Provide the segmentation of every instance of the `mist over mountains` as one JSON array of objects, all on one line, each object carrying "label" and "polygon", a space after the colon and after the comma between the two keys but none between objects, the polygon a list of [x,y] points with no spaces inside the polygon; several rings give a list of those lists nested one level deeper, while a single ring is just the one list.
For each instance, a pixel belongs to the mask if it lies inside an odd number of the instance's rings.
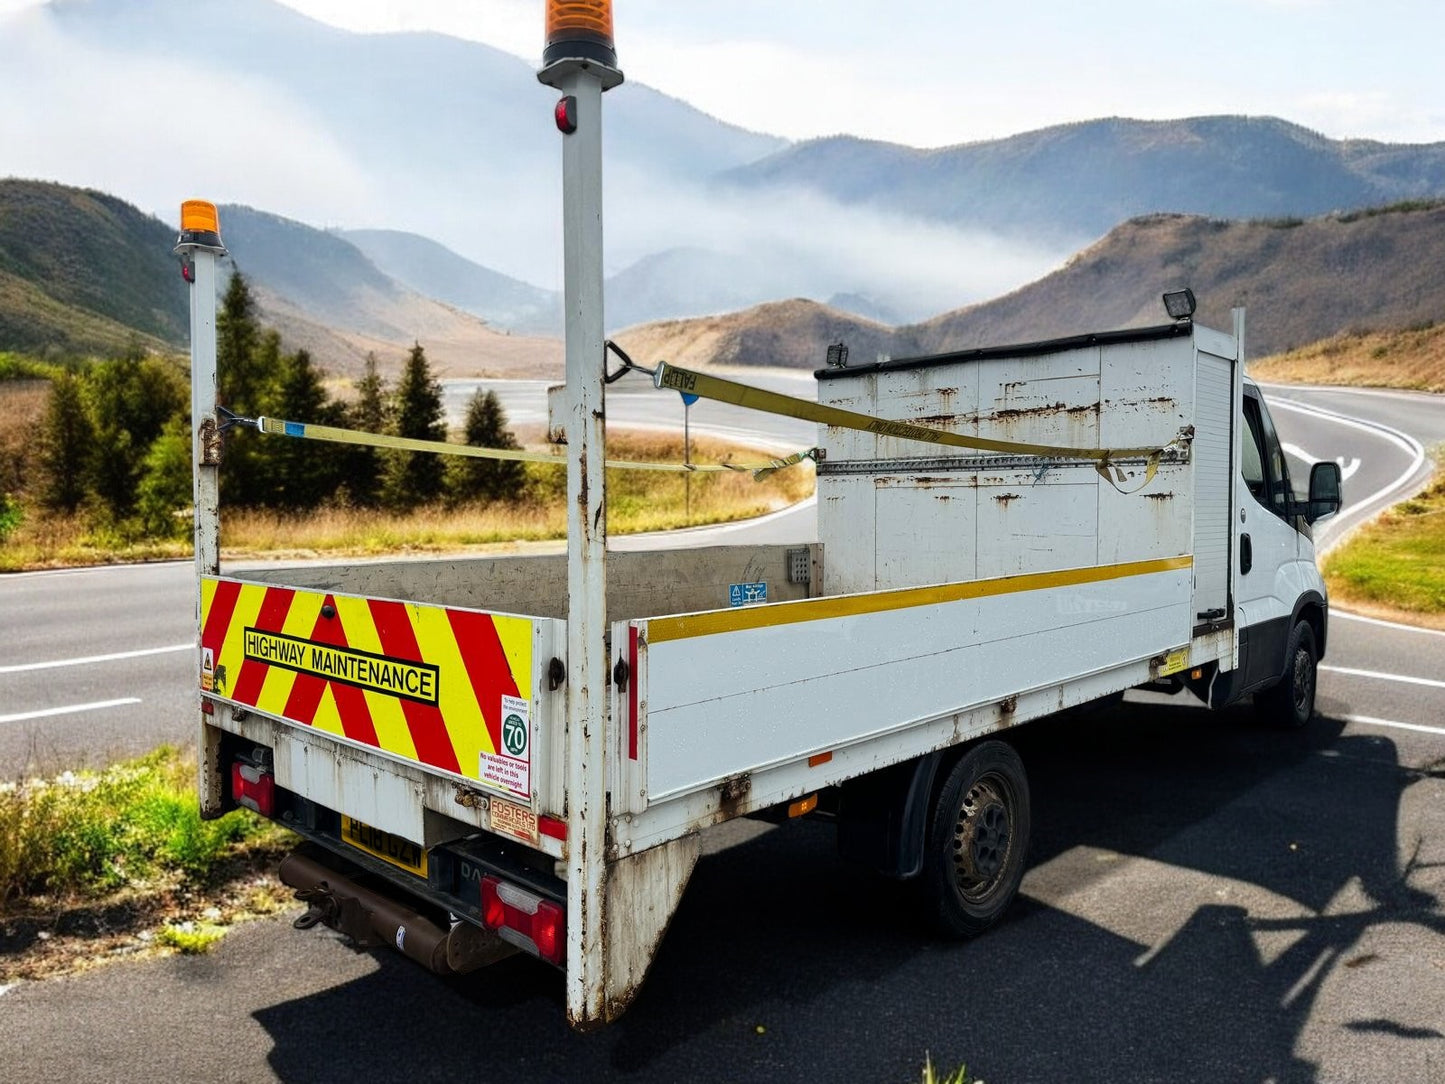
[{"label": "mist over mountains", "polygon": [[[256,272],[268,311],[315,350],[328,343],[353,359],[363,350],[426,335],[450,343],[457,365],[515,364],[517,343],[559,332],[561,139],[551,121],[554,91],[539,84],[530,63],[487,46],[429,33],[361,35],[323,25],[269,0],[54,0],[0,22],[0,100],[21,104],[0,112],[0,176],[38,177],[110,192],[170,222],[180,199],[197,196],[244,210],[226,236],[243,271]],[[896,327],[930,345],[946,338],[911,329],[952,328],[965,338],[994,323],[952,319],[1057,271],[1120,223],[1139,215],[1184,214],[1215,220],[1298,218],[1445,195],[1445,146],[1332,140],[1280,119],[1225,116],[1147,122],[1109,118],[942,149],[922,150],[842,136],[797,144],[730,125],[634,80],[608,93],[605,120],[608,329],[731,312],[790,299],[824,302],[861,327]],[[1152,281],[1126,284],[1141,311],[1162,286]],[[832,326],[804,304],[813,325]]]}]

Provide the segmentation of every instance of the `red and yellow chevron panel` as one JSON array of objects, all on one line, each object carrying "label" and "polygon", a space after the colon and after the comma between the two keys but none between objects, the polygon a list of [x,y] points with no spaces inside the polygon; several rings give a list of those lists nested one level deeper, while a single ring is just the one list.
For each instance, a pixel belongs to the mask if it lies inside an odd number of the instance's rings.
[{"label": "red and yellow chevron panel", "polygon": [[219,697],[417,763],[484,783],[530,801],[532,667],[534,622],[529,618],[304,590],[208,577],[202,580],[202,689]]}]

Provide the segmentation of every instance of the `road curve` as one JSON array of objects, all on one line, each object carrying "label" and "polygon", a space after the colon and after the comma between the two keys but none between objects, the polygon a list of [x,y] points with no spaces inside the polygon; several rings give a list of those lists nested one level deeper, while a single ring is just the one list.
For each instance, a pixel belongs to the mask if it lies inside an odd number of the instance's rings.
[{"label": "road curve", "polygon": [[[1034,840],[1021,901],[1003,927],[972,943],[939,944],[916,927],[908,892],[838,863],[825,825],[799,821],[703,859],[640,998],[619,1024],[587,1038],[566,1032],[557,973],[520,959],[457,982],[438,982],[393,953],[357,953],[326,932],[296,932],[282,919],[237,928],[212,956],[148,961],[0,991],[0,1078],[10,1082],[150,1080],[389,1081],[401,1071],[435,1080],[783,1080],[800,1074],[860,1081],[909,1078],[924,1058],[1005,1080],[1364,1079],[1433,1083],[1445,1060],[1445,636],[1333,614],[1318,717],[1304,734],[1281,735],[1252,726],[1244,709],[1214,715],[1176,701],[1131,703],[1095,722],[1040,721],[1017,735],[1034,793]],[[189,737],[192,666],[185,651],[168,651],[191,635],[191,568],[188,563],[8,577],[0,581],[0,718],[69,703],[133,697],[138,703],[0,724],[0,750],[14,770],[27,745],[4,744],[25,729],[57,758]],[[1440,402],[1291,389],[1275,420],[1297,456],[1358,459],[1346,489],[1352,502],[1417,469],[1412,452],[1378,430],[1344,424],[1321,409],[1399,428],[1424,445],[1445,438]],[[767,528],[812,538],[807,506],[768,518]],[[1340,536],[1357,507],[1321,538]]]}]

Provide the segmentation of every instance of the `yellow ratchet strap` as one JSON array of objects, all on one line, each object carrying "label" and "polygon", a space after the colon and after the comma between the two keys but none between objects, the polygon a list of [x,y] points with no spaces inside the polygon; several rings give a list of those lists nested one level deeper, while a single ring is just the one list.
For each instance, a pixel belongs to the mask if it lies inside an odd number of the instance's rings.
[{"label": "yellow ratchet strap", "polygon": [[1128,477],[1114,461],[1131,458],[1147,459],[1146,477],[1140,486],[1126,492],[1136,492],[1154,478],[1163,451],[1186,441],[1183,434],[1167,447],[1111,449],[1091,449],[1016,442],[969,436],[901,421],[888,420],[798,398],[659,362],[653,378],[655,386],[759,411],[891,437],[1009,455],[1093,460],[1099,473],[1117,489]]},{"label": "yellow ratchet strap", "polygon": [[[407,451],[443,454],[499,460],[565,465],[566,457],[556,454],[515,449],[499,449],[365,432],[335,427],[258,416],[252,423],[259,432],[266,434]],[[679,473],[722,472],[748,472],[760,480],[775,471],[815,457],[816,449],[811,449],[783,458],[752,464],[685,464],[616,460],[607,460],[605,465],[609,468]],[[237,418],[237,424],[246,424],[250,420]]]}]

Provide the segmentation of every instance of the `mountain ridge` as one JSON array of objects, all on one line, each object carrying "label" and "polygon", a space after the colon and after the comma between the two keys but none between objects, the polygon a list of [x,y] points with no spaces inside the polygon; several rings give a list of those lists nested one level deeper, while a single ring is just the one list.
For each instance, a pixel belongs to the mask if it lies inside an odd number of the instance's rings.
[{"label": "mountain ridge", "polygon": [[945,313],[921,323],[892,327],[861,321],[851,325],[844,315],[814,303],[762,306],[721,317],[655,323],[628,329],[616,337],[638,358],[687,356],[687,364],[774,364],[821,369],[828,344],[843,339],[855,360],[938,353],[1163,323],[1162,293],[1189,285],[1199,299],[1198,322],[1209,326],[1230,327],[1233,306],[1248,309],[1247,351],[1251,358],[1274,354],[1348,332],[1401,330],[1445,320],[1445,201],[1407,204],[1307,219],[1229,221],[1201,216],[1158,214],[1128,220],[1047,276],[998,298]]}]

